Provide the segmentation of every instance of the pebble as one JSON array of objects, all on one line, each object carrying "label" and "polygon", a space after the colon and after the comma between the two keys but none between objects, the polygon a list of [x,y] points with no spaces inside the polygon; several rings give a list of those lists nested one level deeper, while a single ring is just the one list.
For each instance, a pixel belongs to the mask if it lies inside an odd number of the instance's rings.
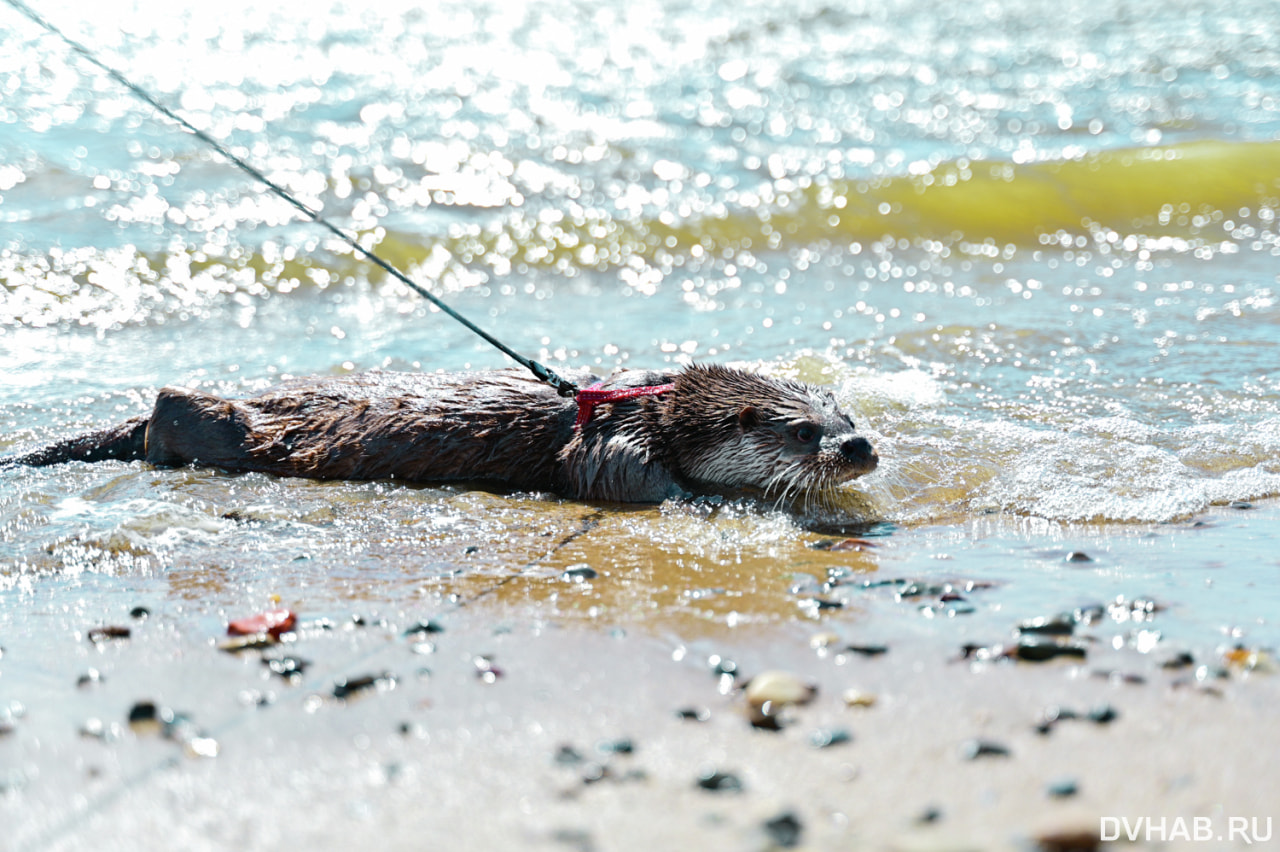
[{"label": "pebble", "polygon": [[1110,705],[1101,705],[1090,710],[1087,716],[1088,720],[1098,724],[1108,724],[1119,717],[1118,711]]},{"label": "pebble", "polygon": [[230,621],[227,627],[227,633],[231,636],[246,636],[264,634],[277,638],[286,633],[293,631],[297,621],[296,615],[288,609],[276,609]]},{"label": "pebble", "polygon": [[814,748],[822,749],[847,743],[852,740],[852,735],[847,729],[837,728],[833,729],[820,729],[811,735],[809,741]]},{"label": "pebble", "polygon": [[758,706],[768,702],[776,705],[803,704],[813,699],[818,689],[813,683],[803,680],[797,676],[781,670],[767,670],[752,678],[745,689],[745,697],[750,704]]},{"label": "pebble", "polygon": [[1011,751],[1001,743],[989,740],[975,739],[964,744],[961,751],[962,757],[967,760],[973,760],[988,757],[1006,757],[1011,756]]},{"label": "pebble", "polygon": [[135,619],[139,620],[147,618],[151,614],[149,609],[144,606],[135,606],[130,611],[130,616]]},{"label": "pebble", "polygon": [[705,708],[689,707],[676,710],[676,716],[681,719],[688,721],[705,722],[709,720],[711,716],[710,710]]},{"label": "pebble", "polygon": [[842,699],[847,707],[854,707],[869,708],[875,705],[877,698],[875,694],[864,692],[855,688],[848,688],[842,694]]},{"label": "pebble", "polygon": [[765,822],[763,826],[765,833],[774,846],[781,848],[794,848],[799,845],[803,832],[803,825],[799,818],[792,812],[787,811]]},{"label": "pebble", "polygon": [[1100,838],[1097,829],[1084,827],[1076,829],[1066,829],[1042,833],[1034,837],[1035,848],[1041,852],[1094,852],[1100,848]]},{"label": "pebble", "polygon": [[439,622],[434,619],[429,619],[424,621],[420,621],[409,627],[404,630],[402,635],[406,637],[437,634],[444,632],[444,628]]},{"label": "pebble", "polygon": [[304,659],[292,656],[285,656],[277,658],[263,658],[262,662],[273,674],[277,675],[290,682],[300,679],[311,662]]},{"label": "pebble", "polygon": [[1038,639],[1029,636],[1020,640],[1014,648],[1006,652],[1006,656],[1010,656],[1020,660],[1031,662],[1042,662],[1062,657],[1084,659],[1087,655],[1087,648],[1082,644],[1070,642]]},{"label": "pebble", "polygon": [[595,569],[585,565],[571,567],[561,574],[561,579],[567,582],[572,582],[581,583],[589,580],[596,579],[599,575]]},{"label": "pebble", "polygon": [[1068,636],[1072,634],[1076,624],[1076,620],[1073,614],[1062,613],[1055,616],[1047,617],[1038,617],[1020,622],[1016,627],[1019,633],[1039,635]]},{"label": "pebble", "polygon": [[79,676],[76,683],[78,688],[85,688],[89,686],[101,683],[103,679],[101,672],[95,668],[90,668],[87,672]]},{"label": "pebble", "polygon": [[1046,787],[1046,792],[1049,797],[1054,798],[1066,798],[1074,796],[1078,793],[1079,789],[1077,781],[1072,778],[1062,778],[1050,782]]},{"label": "pebble", "polygon": [[737,775],[717,770],[708,770],[699,775],[696,782],[696,786],[707,791],[723,793],[729,792],[734,793],[744,791],[744,786],[741,780]]},{"label": "pebble", "polygon": [[1086,553],[1082,551],[1072,551],[1064,560],[1071,563],[1090,563],[1094,562],[1094,559]]},{"label": "pebble", "polygon": [[873,657],[882,655],[888,652],[889,648],[885,645],[869,644],[852,644],[844,647],[842,652],[856,654],[867,657]]},{"label": "pebble", "polygon": [[92,643],[99,644],[110,640],[119,639],[126,639],[131,637],[131,629],[127,627],[110,625],[91,629],[88,632],[87,637]]},{"label": "pebble", "polygon": [[344,700],[370,689],[375,689],[382,691],[394,688],[396,681],[395,676],[387,672],[350,678],[339,679],[335,684],[332,691],[333,698]]}]

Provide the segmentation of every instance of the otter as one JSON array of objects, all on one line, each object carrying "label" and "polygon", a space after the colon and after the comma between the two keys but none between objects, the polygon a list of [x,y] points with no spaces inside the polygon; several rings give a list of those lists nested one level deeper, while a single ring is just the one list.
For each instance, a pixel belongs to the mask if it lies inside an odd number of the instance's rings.
[{"label": "otter", "polygon": [[249,399],[225,399],[192,389],[162,388],[151,413],[96,432],[64,440],[7,462],[39,466],[71,461],[140,460],[159,466],[195,465],[326,480],[394,480],[415,483],[474,482],[520,491],[546,491],[579,500],[651,503],[674,497],[745,489],[780,498],[827,490],[876,469],[878,456],[829,392],[801,382],[769,378],[733,368],[696,364],[674,371],[621,371],[604,382],[583,370],[568,376],[572,382],[618,392],[595,404],[562,397],[550,386],[519,370],[432,374],[373,372],[292,380]]}]

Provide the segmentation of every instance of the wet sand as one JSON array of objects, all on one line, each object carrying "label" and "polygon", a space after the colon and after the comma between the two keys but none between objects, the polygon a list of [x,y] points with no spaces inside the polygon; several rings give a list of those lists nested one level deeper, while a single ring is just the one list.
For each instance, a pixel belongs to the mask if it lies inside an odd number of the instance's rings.
[{"label": "wet sand", "polygon": [[[1002,660],[1025,619],[1055,615],[1051,572],[1020,585],[1001,565],[999,538],[977,522],[901,532],[861,542],[813,536],[810,563],[757,546],[754,558],[709,576],[657,544],[637,552],[621,534],[629,515],[562,503],[557,548],[519,575],[483,567],[406,592],[325,586],[206,566],[205,586],[178,569],[135,576],[38,576],[9,589],[0,605],[1,819],[6,850],[340,847],[608,850],[793,848],[917,850],[1093,848],[1101,832],[1140,831],[1136,849],[1246,848],[1241,827],[1261,841],[1275,817],[1278,680],[1271,651],[1255,644],[1275,626],[1253,616],[1214,628],[1222,603],[1196,591],[1220,551],[1268,553],[1280,506],[1215,510],[1187,524],[1130,535],[1074,533],[1092,549],[1091,563],[1070,563],[1071,543],[1040,534],[1011,547],[1062,563],[1074,589],[1093,587],[1102,610],[1064,636],[1085,654],[1042,662]],[[751,725],[742,684],[768,669],[786,671],[818,688],[811,702],[782,708],[775,731]],[[227,621],[275,606],[275,594],[300,617],[295,635],[263,649],[223,651]],[[1114,594],[1129,552],[1158,563],[1161,546],[1183,555],[1184,578],[1149,598]],[[293,681],[273,672],[263,659],[303,661]],[[130,636],[90,640],[90,629],[126,626]],[[833,587],[805,580],[806,574],[844,578]],[[849,689],[873,703],[849,705]]]}]

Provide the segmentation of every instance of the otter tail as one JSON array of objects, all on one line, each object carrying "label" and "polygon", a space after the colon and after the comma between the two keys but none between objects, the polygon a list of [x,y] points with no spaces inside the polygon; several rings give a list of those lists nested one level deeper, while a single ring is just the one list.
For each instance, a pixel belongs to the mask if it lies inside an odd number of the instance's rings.
[{"label": "otter tail", "polygon": [[150,415],[136,417],[110,428],[63,440],[28,454],[0,459],[0,467],[13,465],[46,466],[72,461],[96,462],[106,460],[145,460],[146,433]]}]

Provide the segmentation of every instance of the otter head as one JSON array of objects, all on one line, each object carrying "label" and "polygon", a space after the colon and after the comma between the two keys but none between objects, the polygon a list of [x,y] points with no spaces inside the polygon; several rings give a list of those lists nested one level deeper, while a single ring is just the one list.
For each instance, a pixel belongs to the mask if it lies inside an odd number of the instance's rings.
[{"label": "otter head", "polygon": [[831,393],[796,381],[773,379],[725,367],[694,365],[679,374],[667,399],[663,416],[671,464],[680,476],[705,485],[757,488],[779,498],[826,490],[875,470],[879,460],[870,442],[856,433],[852,420],[840,410]]}]

